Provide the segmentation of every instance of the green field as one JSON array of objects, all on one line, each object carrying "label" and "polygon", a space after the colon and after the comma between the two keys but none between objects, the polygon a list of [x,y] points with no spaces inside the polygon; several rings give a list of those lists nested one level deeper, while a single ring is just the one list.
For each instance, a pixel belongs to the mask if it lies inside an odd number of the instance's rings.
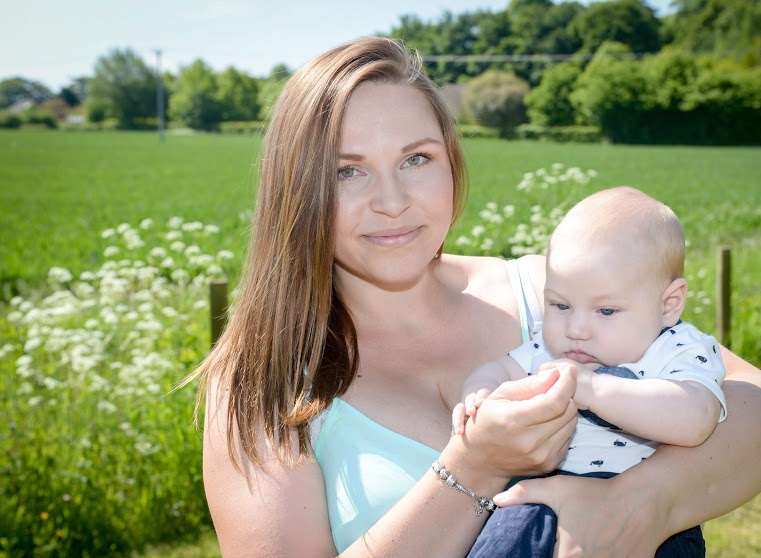
[{"label": "green field", "polygon": [[[153,133],[61,131],[0,131],[0,346],[13,346],[0,357],[0,414],[17,418],[0,427],[0,465],[0,474],[7,474],[22,495],[15,500],[0,488],[0,524],[33,533],[38,556],[56,555],[85,547],[103,552],[141,551],[144,542],[170,544],[178,556],[214,555],[213,535],[205,535],[201,546],[193,542],[208,521],[200,481],[200,438],[188,424],[193,393],[139,398],[129,390],[111,400],[119,410],[103,413],[110,405],[70,387],[44,404],[29,405],[19,394],[13,361],[21,355],[28,331],[8,319],[11,298],[19,294],[40,305],[51,266],[67,268],[74,276],[115,263],[104,251],[114,240],[100,236],[103,230],[125,223],[134,228],[145,218],[163,226],[171,216],[218,226],[221,232],[197,238],[201,250],[210,254],[227,249],[234,255],[220,264],[234,285],[245,247],[255,190],[259,136],[171,135],[163,145]],[[482,222],[479,212],[490,202],[515,205],[514,223],[528,221],[532,204],[549,208],[602,188],[624,184],[637,187],[668,203],[682,219],[689,244],[686,275],[692,292],[685,318],[707,331],[714,332],[715,250],[724,243],[733,249],[732,348],[752,363],[761,364],[761,148],[664,147],[542,143],[476,139],[464,141],[471,186],[468,208],[449,236],[448,250],[469,251],[455,242]],[[164,355],[177,365],[155,380],[161,395],[202,357],[208,342],[208,310],[191,305],[198,292],[173,291],[166,298],[190,320],[184,328],[168,327],[156,332],[146,352]],[[706,526],[710,556],[735,557],[761,554],[761,498]],[[557,163],[598,172],[590,184],[557,191],[526,193],[515,189],[524,174]],[[47,373],[49,385],[64,380],[66,366],[49,360],[34,364],[25,394],[41,402]],[[0,556],[32,549],[21,538],[0,536]],[[160,237],[146,228],[146,248],[136,250],[142,258]],[[124,329],[121,350],[108,345],[108,351],[123,350],[131,342],[141,342]],[[86,449],[77,449],[79,428],[88,428]],[[132,443],[138,438],[144,452],[134,461]],[[73,314],[66,318],[72,329],[86,319]],[[162,505],[172,507],[173,519],[153,520],[164,516]],[[144,439],[139,436],[164,429],[160,439]],[[148,552],[155,556],[169,555],[166,545]],[[115,385],[116,371],[100,372]],[[164,324],[175,324],[165,306]],[[64,503],[79,498],[77,511]],[[190,546],[176,544],[183,538]]]}]

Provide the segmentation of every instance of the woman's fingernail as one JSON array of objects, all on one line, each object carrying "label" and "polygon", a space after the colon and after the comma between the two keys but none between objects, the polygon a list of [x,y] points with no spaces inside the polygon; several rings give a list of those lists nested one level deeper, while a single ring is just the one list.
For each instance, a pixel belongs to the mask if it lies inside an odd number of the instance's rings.
[{"label": "woman's fingernail", "polygon": [[509,502],[509,497],[507,496],[507,492],[502,492],[494,496],[493,500],[496,505],[500,506],[500,507],[505,505],[508,500]]}]

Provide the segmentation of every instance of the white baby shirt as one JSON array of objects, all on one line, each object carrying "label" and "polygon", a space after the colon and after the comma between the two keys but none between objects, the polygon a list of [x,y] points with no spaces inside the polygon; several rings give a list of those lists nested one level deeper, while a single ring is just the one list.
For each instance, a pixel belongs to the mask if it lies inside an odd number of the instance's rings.
[{"label": "white baby shirt", "polygon": [[[721,388],[725,373],[719,350],[719,344],[715,338],[700,331],[691,324],[680,321],[677,325],[663,330],[659,336],[650,346],[640,360],[634,363],[623,363],[618,366],[627,368],[643,379],[656,378],[679,381],[688,380],[699,382],[707,388],[719,399],[721,406],[719,422],[725,420],[727,412],[725,396]],[[653,453],[658,444],[619,430],[598,425],[579,415],[576,431],[571,441],[566,458],[559,464],[559,469],[579,474],[601,471],[619,473],[641,462]],[[541,332],[508,354],[530,375],[544,363],[555,359],[546,350]]]}]

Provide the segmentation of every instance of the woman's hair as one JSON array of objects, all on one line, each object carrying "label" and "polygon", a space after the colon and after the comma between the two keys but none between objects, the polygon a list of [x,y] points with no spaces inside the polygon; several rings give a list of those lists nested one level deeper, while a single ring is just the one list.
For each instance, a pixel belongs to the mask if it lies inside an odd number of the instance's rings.
[{"label": "woman's hair", "polygon": [[333,285],[334,240],[333,223],[335,215],[339,140],[344,112],[353,90],[365,81],[410,85],[425,95],[441,127],[453,174],[453,222],[463,210],[466,189],[464,161],[453,120],[432,81],[423,73],[420,57],[395,40],[383,38],[360,38],[327,51],[302,67],[290,78],[275,105],[264,140],[259,186],[247,260],[244,264],[238,294],[222,336],[199,366],[179,383],[176,389],[201,377],[193,419],[198,428],[198,413],[210,376],[219,376],[219,385],[229,389],[227,428],[228,451],[237,468],[232,426],[238,426],[240,447],[254,464],[261,464],[255,441],[257,431],[263,431],[281,461],[291,463],[295,441],[293,431],[298,433],[298,457],[310,453],[309,419],[326,409],[334,397],[344,393],[354,378],[359,364],[355,325]]}]

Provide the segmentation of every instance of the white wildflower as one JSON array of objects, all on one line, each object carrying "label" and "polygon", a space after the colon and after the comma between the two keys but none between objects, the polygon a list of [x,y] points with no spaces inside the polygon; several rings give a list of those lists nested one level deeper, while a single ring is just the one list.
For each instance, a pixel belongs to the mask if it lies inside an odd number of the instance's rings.
[{"label": "white wildflower", "polygon": [[98,411],[110,414],[115,412],[118,408],[111,402],[106,400],[102,400],[98,402],[97,407]]},{"label": "white wildflower", "polygon": [[164,307],[163,307],[161,311],[163,315],[169,318],[173,318],[177,316],[178,312],[173,308],[168,306]]},{"label": "white wildflower", "polygon": [[60,267],[51,267],[48,273],[48,277],[49,281],[57,283],[64,283],[70,281],[72,277],[71,273],[67,269]]},{"label": "white wildflower", "polygon": [[120,252],[119,247],[111,245],[113,246],[107,246],[104,250],[104,256],[106,257],[110,257],[114,256]]},{"label": "white wildflower", "polygon": [[233,252],[232,252],[228,250],[222,250],[218,252],[217,253],[216,257],[221,260],[223,260],[232,259],[234,256]]},{"label": "white wildflower", "polygon": [[167,223],[167,226],[172,229],[176,229],[182,226],[183,220],[182,218],[175,216],[169,219]]},{"label": "white wildflower", "polygon": [[153,220],[149,218],[145,218],[140,222],[139,227],[144,230],[150,228],[153,224]]},{"label": "white wildflower", "polygon": [[190,257],[194,256],[201,253],[201,249],[196,245],[191,245],[186,248],[185,248],[184,252],[185,256]]}]

